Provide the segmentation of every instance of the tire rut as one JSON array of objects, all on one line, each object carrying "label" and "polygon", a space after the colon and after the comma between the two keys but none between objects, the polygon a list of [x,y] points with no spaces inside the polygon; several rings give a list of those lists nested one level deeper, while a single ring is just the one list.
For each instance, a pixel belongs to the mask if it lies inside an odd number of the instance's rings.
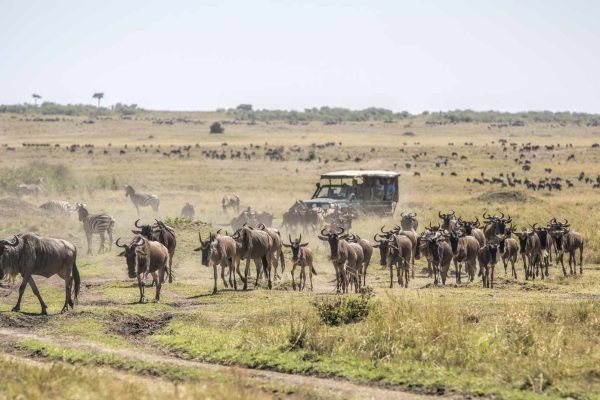
[{"label": "tire rut", "polygon": [[163,354],[150,354],[128,349],[116,349],[97,343],[81,341],[75,342],[66,340],[62,340],[34,333],[21,329],[0,327],[0,342],[9,343],[14,343],[19,340],[28,339],[33,339],[56,344],[103,353],[112,354],[123,357],[153,363],[170,364],[185,367],[198,368],[218,372],[231,372],[232,369],[243,374],[251,379],[263,382],[299,387],[308,388],[345,398],[396,400],[420,400],[438,398],[441,396],[422,395],[393,389],[352,383],[341,379],[334,379],[291,374],[233,366],[226,366],[191,360],[187,360]]}]

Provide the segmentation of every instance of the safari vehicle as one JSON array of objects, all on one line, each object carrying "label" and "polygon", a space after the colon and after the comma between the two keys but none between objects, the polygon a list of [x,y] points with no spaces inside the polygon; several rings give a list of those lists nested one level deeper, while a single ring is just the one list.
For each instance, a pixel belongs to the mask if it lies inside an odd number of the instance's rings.
[{"label": "safari vehicle", "polygon": [[393,171],[377,170],[347,170],[322,174],[320,181],[316,185],[316,189],[310,200],[303,201],[309,207],[314,206],[327,210],[333,208],[341,209],[346,207],[361,212],[382,215],[393,215],[398,201],[398,181],[399,173]]}]

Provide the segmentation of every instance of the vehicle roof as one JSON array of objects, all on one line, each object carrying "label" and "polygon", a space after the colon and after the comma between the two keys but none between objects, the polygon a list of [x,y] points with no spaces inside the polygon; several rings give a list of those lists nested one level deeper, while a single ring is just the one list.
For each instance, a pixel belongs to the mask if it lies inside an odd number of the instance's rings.
[{"label": "vehicle roof", "polygon": [[344,178],[367,177],[384,177],[388,178],[395,177],[399,176],[400,174],[394,171],[380,170],[345,170],[343,171],[338,171],[326,173],[321,175],[321,179],[338,178]]}]

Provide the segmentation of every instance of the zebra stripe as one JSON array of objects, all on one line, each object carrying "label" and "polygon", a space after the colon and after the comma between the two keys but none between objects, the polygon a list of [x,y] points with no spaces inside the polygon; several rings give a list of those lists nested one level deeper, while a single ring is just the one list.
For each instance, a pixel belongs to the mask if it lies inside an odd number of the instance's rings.
[{"label": "zebra stripe", "polygon": [[52,200],[54,201],[49,201],[41,205],[40,208],[53,213],[63,213],[67,214],[71,212],[74,208],[68,202],[64,201],[58,201]]},{"label": "zebra stripe", "polygon": [[114,227],[115,219],[111,216],[107,214],[92,214],[85,217],[83,222],[85,234],[95,234],[93,233],[101,234],[110,230]]}]

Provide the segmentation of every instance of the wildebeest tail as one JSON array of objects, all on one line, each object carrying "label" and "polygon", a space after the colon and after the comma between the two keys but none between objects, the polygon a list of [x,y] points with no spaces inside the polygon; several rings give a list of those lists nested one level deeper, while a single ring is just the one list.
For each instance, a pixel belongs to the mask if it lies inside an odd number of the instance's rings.
[{"label": "wildebeest tail", "polygon": [[76,261],[74,259],[72,269],[72,274],[74,285],[74,302],[77,303],[80,290],[80,282],[81,284],[80,275],[78,269],[76,265]]},{"label": "wildebeest tail", "polygon": [[311,268],[312,274],[317,275],[317,272],[315,268],[313,268],[315,267],[311,265]]},{"label": "wildebeest tail", "polygon": [[268,277],[268,262],[266,254],[265,256],[262,256],[262,259],[263,271],[266,277],[267,275]]}]

